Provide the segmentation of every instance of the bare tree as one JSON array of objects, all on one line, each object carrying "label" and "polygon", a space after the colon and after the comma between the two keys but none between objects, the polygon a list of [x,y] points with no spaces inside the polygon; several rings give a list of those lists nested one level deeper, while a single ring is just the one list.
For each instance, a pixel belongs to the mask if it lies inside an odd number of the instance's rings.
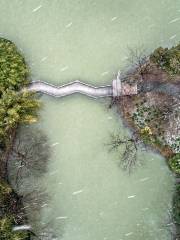
[{"label": "bare tree", "polygon": [[14,170],[13,171],[11,178],[15,176],[15,179],[12,180],[15,182],[17,189],[19,186],[19,182],[21,179],[30,175],[39,176],[46,172],[47,162],[50,156],[50,149],[46,135],[40,130],[39,129],[35,129],[22,127],[18,132],[12,148],[12,151],[9,157],[9,167],[11,166],[13,162],[17,164]]},{"label": "bare tree", "polygon": [[110,143],[106,144],[110,147],[110,151],[119,150],[119,149],[121,146],[122,154],[120,154],[120,161],[119,163],[123,170],[127,170],[130,174],[136,165],[138,161],[137,154],[139,141],[137,137],[138,136],[133,135],[131,138],[125,137],[121,138],[120,134],[115,135],[113,134],[112,133]]},{"label": "bare tree", "polygon": [[128,48],[129,53],[128,62],[138,70],[138,72],[142,78],[143,79],[144,74],[149,72],[150,68],[149,55],[147,54],[145,49],[142,46],[134,49],[128,47]]}]

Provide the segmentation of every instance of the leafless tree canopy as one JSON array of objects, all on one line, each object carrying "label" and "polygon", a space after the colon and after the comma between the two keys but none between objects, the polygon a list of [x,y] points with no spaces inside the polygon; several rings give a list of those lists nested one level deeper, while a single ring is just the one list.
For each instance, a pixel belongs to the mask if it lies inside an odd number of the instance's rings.
[{"label": "leafless tree canopy", "polygon": [[36,177],[40,176],[44,173],[46,172],[47,164],[47,162],[50,156],[50,149],[46,135],[40,130],[38,129],[33,129],[29,127],[21,127],[19,130],[14,143],[11,154],[10,153],[9,165],[12,165],[13,162],[16,162],[16,169],[13,170],[16,171],[13,175],[16,176],[16,177],[15,181],[18,188],[18,184],[19,180],[23,177],[26,177],[30,175],[32,175]]},{"label": "leafless tree canopy", "polygon": [[138,70],[139,74],[143,77],[143,74],[148,72],[150,67],[149,60],[148,62],[149,58],[148,54],[147,54],[145,49],[141,46],[142,47],[135,48],[133,49],[128,47],[129,53],[128,62]]},{"label": "leafless tree canopy", "polygon": [[[48,224],[42,225],[39,219],[39,212],[42,207],[48,205],[49,199],[46,189],[44,189],[40,186],[38,184],[38,180],[46,173],[48,161],[50,158],[50,146],[47,137],[44,132],[37,128],[33,128],[28,126],[24,126],[19,128],[17,134],[8,162],[9,164],[10,181],[16,190],[21,196],[22,194],[25,213],[27,214],[29,220],[33,226],[33,239],[47,239],[45,237],[46,233],[49,236],[53,235]],[[34,179],[33,181],[37,182],[35,185],[31,182],[31,184],[27,185],[26,184],[33,179]],[[25,183],[25,187],[21,185]],[[47,238],[48,239],[52,238]]]},{"label": "leafless tree canopy", "polygon": [[119,163],[123,170],[127,170],[130,174],[136,165],[138,160],[137,155],[138,147],[137,149],[138,141],[135,137],[130,138],[126,137],[122,137],[118,134],[116,135],[112,134],[111,137],[110,143],[108,144],[110,151],[119,150],[120,146],[121,148],[122,153],[120,153],[120,161]]}]

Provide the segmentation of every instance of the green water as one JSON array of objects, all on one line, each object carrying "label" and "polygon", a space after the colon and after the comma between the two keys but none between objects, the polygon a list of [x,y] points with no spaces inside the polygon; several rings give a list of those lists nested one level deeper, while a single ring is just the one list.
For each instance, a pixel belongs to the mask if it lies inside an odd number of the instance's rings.
[{"label": "green water", "polygon": [[[48,136],[52,149],[52,155],[49,161],[48,170],[45,177],[35,180],[49,195],[48,205],[42,204],[38,219],[38,224],[45,224],[49,222],[58,239],[67,240],[122,240],[126,239],[139,240],[168,240],[170,237],[166,227],[167,221],[167,208],[171,203],[173,184],[173,178],[164,161],[159,155],[148,152],[139,152],[139,161],[143,164],[130,175],[122,171],[118,164],[118,153],[109,153],[106,145],[112,132],[120,132],[122,136],[128,134],[119,117],[114,111],[106,109],[108,104],[106,100],[96,101],[80,95],[59,99],[43,96],[42,100],[44,106],[41,112],[41,117],[39,125]],[[96,84],[110,83],[115,74],[127,64],[126,60],[128,56],[128,47],[133,48],[144,45],[148,51],[160,45],[169,46],[177,42],[180,36],[179,26],[180,16],[180,2],[176,0],[165,0],[161,1],[149,0],[102,0],[96,1],[86,0],[54,0],[50,1],[26,0],[0,0],[0,34],[14,41],[23,52],[30,66],[33,78],[59,84],[77,79]],[[33,226],[37,225],[36,221],[32,221]],[[31,214],[30,219],[34,219]]]}]

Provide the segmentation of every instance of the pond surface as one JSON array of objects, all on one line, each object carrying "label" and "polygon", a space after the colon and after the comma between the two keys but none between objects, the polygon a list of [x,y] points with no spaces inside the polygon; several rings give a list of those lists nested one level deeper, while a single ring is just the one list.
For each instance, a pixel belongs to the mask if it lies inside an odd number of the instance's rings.
[{"label": "pond surface", "polygon": [[[126,239],[137,240],[169,240],[170,238],[166,225],[168,223],[167,210],[170,206],[173,187],[173,178],[164,161],[159,155],[144,151],[139,151],[139,160],[141,165],[130,175],[119,167],[119,153],[109,152],[106,144],[111,133],[120,133],[122,137],[128,134],[128,130],[124,127],[120,118],[116,113],[108,109],[108,100],[94,100],[78,95],[61,99],[54,99],[46,96],[42,97],[44,107],[41,112],[41,117],[39,125],[48,136],[51,145],[52,153],[48,166],[48,171],[42,179],[34,180],[49,194],[49,201],[42,205],[37,223],[30,215],[33,225],[49,223],[58,240],[122,240]],[[30,66],[33,79],[39,79],[53,83],[60,84],[78,79],[82,81],[99,85],[106,83],[110,84],[117,71],[125,67],[129,53],[128,48],[134,49],[143,45],[148,52],[160,45],[167,46],[177,43],[180,36],[179,26],[180,16],[180,2],[176,0],[99,0],[95,1],[89,0],[54,0],[50,1],[44,0],[25,1],[21,0],[0,0],[0,35],[14,41],[23,52]]]}]

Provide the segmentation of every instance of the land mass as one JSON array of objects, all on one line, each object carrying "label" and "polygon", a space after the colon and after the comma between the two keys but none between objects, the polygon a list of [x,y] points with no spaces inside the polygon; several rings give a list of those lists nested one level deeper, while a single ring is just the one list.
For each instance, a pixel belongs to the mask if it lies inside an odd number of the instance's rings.
[{"label": "land mass", "polygon": [[145,56],[143,53],[137,54],[137,51],[131,53],[131,58],[134,68],[128,71],[124,75],[124,82],[131,84],[137,84],[139,93],[137,95],[127,96],[122,96],[118,98],[113,98],[110,106],[115,105],[123,118],[126,125],[132,129],[134,137],[134,141],[140,140],[144,144],[150,148],[159,152],[166,160],[169,167],[175,175],[176,179],[175,193],[173,199],[173,218],[172,220],[177,229],[172,232],[173,239],[180,239],[180,43],[175,47],[162,49],[162,47],[158,48],[149,56]]}]

